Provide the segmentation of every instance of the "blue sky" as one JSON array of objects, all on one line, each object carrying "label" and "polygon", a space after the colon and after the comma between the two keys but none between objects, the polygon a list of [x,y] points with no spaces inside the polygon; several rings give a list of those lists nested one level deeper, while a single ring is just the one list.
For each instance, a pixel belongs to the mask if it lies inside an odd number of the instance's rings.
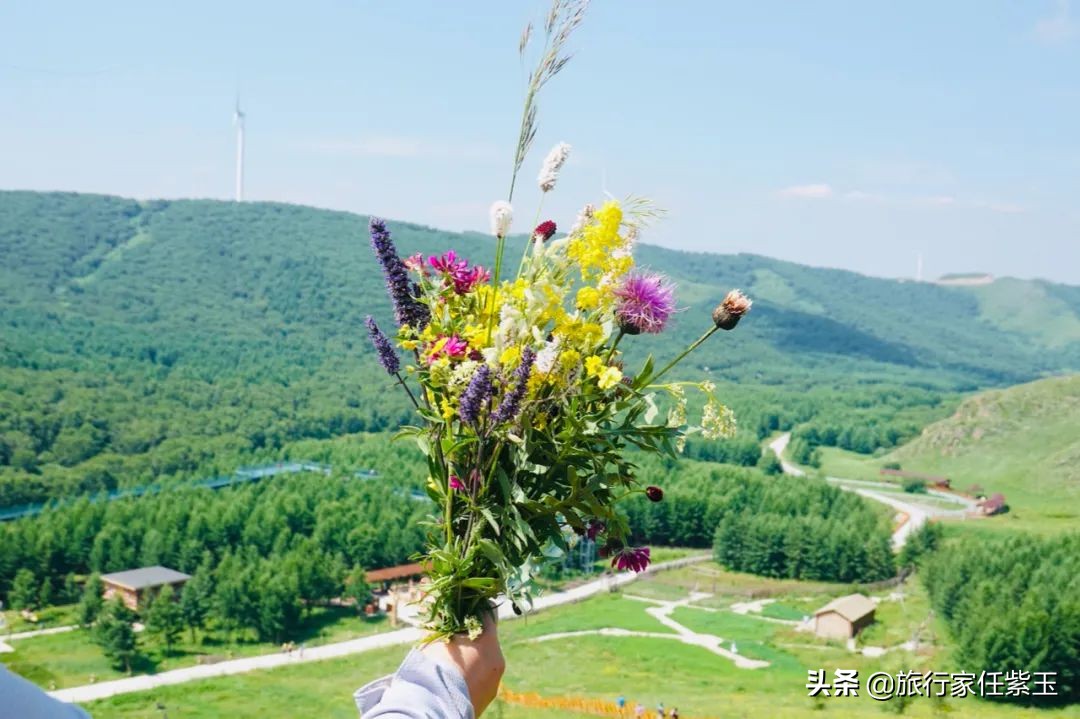
[{"label": "blue sky", "polygon": [[[573,44],[577,56],[541,97],[539,133],[515,206],[524,231],[539,198],[533,180],[547,147],[565,139],[575,150],[544,213],[566,226],[582,203],[603,198],[600,191],[650,196],[668,212],[642,239],[666,246],[724,252],[744,251],[887,276],[912,276],[920,252],[928,278],[949,271],[975,270],[1080,283],[1080,1],[912,0],[902,3],[595,0]],[[233,181],[232,103],[239,87],[247,116],[247,197],[374,213],[451,229],[485,229],[489,202],[505,196],[525,79],[516,48],[523,21],[543,15],[545,0],[455,3],[330,1],[240,3],[51,2],[0,3],[0,188],[76,190],[140,197],[230,197]]]}]

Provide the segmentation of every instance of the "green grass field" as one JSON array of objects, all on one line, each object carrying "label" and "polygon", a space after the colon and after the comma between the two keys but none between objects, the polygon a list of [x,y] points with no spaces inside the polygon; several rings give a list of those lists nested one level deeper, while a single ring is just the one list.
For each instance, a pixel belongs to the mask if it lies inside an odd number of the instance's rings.
[{"label": "green grass field", "polygon": [[[839,646],[755,617],[689,608],[675,610],[674,618],[697,631],[713,632],[737,642],[740,653],[773,661],[766,669],[746,670],[704,649],[668,639],[588,636],[535,642],[537,635],[614,625],[663,631],[644,611],[648,604],[607,594],[575,605],[558,607],[528,620],[503,623],[500,632],[509,666],[503,683],[516,692],[535,692],[546,697],[581,697],[613,700],[620,693],[651,708],[659,701],[678,707],[683,717],[806,717],[818,714],[844,718],[881,716],[881,705],[867,697],[826,699],[818,709],[806,695],[807,668],[859,668],[861,677],[878,670],[925,669],[949,670],[947,652],[932,633],[918,654],[892,653],[878,660],[852,654]],[[405,648],[392,648],[345,658],[190,683],[96,702],[88,706],[96,719],[160,719],[162,704],[171,719],[266,719],[298,717],[356,718],[350,694],[362,684],[392,670],[404,655]],[[957,716],[996,719],[1062,719],[1080,717],[1080,707],[1040,711],[967,699],[940,702],[917,698],[905,713],[915,717]],[[920,585],[909,581],[904,604],[882,604],[877,639],[910,636],[912,625],[924,621],[927,607]],[[485,716],[494,719],[540,719],[587,716],[566,710],[544,710],[497,702]],[[698,583],[695,574],[681,570],[663,578],[664,592]],[[791,595],[781,595],[783,605],[794,611],[809,591],[795,583]],[[748,583],[740,575],[717,577],[727,588]],[[643,595],[658,578],[630,585],[629,592]]]},{"label": "green grass field", "polygon": [[[11,670],[43,687],[50,688],[63,688],[126,676],[125,672],[114,669],[86,630],[79,629],[70,632],[11,641],[14,652],[0,655],[0,660]],[[186,631],[169,654],[162,645],[144,632],[139,634],[140,656],[133,666],[134,673],[151,674],[210,661],[275,652],[280,650],[279,645],[251,640],[229,642],[218,636],[203,636],[194,644]],[[368,618],[358,616],[354,609],[331,607],[314,609],[292,641],[313,646],[350,639],[388,629],[386,617]]]}]

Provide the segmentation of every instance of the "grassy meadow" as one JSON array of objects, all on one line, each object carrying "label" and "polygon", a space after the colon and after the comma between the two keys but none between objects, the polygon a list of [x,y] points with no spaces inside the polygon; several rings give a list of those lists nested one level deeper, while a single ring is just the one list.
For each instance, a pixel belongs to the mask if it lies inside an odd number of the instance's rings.
[{"label": "grassy meadow", "polygon": [[[879,670],[895,673],[903,669],[950,670],[950,660],[920,584],[914,579],[903,586],[904,601],[883,601],[879,606],[879,621],[863,638],[866,644],[893,646],[920,632],[921,644],[915,653],[896,649],[877,659],[852,653],[836,642],[829,642],[753,615],[740,616],[720,607],[726,602],[770,595],[788,616],[822,604],[852,588],[846,586],[769,580],[726,572],[709,563],[665,573],[627,586],[625,593],[599,596],[578,604],[559,607],[524,620],[504,623],[499,629],[509,666],[503,684],[517,693],[534,692],[546,698],[565,697],[595,698],[612,701],[622,693],[631,705],[640,700],[651,710],[660,701],[679,708],[682,717],[803,717],[816,713],[838,717],[878,716],[885,706],[868,698],[829,698],[817,703],[806,696],[807,668],[858,668],[862,677]],[[159,719],[163,706],[171,719],[250,719],[281,716],[356,717],[350,694],[364,683],[393,670],[404,654],[404,648],[391,648],[343,658],[191,683],[94,702],[87,707],[97,719]],[[663,638],[591,636],[535,641],[545,634],[616,626],[637,631],[671,632],[644,611],[650,604],[634,599],[630,595],[675,599],[695,591],[709,591],[714,581],[719,593],[711,603],[676,609],[672,618],[695,631],[712,633],[738,644],[739,653],[771,661],[770,667],[748,671],[702,648]],[[920,697],[904,709],[913,717],[1080,718],[1080,709],[1036,710],[969,699],[936,701]],[[539,719],[589,716],[568,709],[541,709],[498,700],[484,716],[496,719]]]}]

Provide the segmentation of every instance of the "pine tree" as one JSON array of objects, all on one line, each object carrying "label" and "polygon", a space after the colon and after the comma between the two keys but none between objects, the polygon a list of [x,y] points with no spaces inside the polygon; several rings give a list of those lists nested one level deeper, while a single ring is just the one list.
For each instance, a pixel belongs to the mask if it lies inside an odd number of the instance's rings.
[{"label": "pine tree", "polygon": [[39,593],[39,588],[37,580],[34,574],[31,570],[24,568],[17,571],[8,597],[14,609],[33,609],[37,604]]},{"label": "pine tree", "polygon": [[372,595],[371,587],[366,578],[366,570],[362,567],[353,567],[344,580],[344,596],[345,596],[355,601],[358,611],[362,612],[366,604],[371,601]]},{"label": "pine tree", "polygon": [[79,624],[87,628],[96,622],[103,609],[103,594],[104,588],[99,575],[94,573],[87,582],[82,593],[77,613]]},{"label": "pine tree", "polygon": [[94,640],[101,646],[104,653],[112,662],[115,667],[122,668],[130,674],[133,661],[138,653],[137,637],[133,629],[132,623],[134,616],[126,606],[118,599],[113,599],[105,605],[99,617],[93,633]]},{"label": "pine tree", "polygon": [[171,653],[172,647],[182,630],[184,617],[172,586],[167,585],[150,601],[146,616],[147,622],[146,626],[148,631],[162,639],[166,646],[166,651]]}]

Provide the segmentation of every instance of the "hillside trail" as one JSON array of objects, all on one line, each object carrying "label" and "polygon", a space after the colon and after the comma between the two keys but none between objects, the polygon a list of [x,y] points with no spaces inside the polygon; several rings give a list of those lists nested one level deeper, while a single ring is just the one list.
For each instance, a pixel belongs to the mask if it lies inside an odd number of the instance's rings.
[{"label": "hillside trail", "polygon": [[[908,537],[922,527],[930,518],[963,518],[975,507],[974,500],[935,490],[928,490],[928,494],[962,506],[958,509],[948,509],[922,504],[893,496],[894,486],[887,483],[848,479],[826,476],[825,480],[834,486],[888,506],[896,510],[899,516],[899,522],[892,534],[892,543],[895,550],[899,550],[906,544]],[[773,440],[767,445],[779,459],[784,473],[797,477],[807,476],[804,470],[784,458],[784,453],[791,439],[791,432],[786,432]]]},{"label": "hillside trail", "polygon": [[[405,628],[346,641],[306,648],[301,652],[284,653],[280,652],[167,671],[152,675],[142,675],[51,691],[50,695],[64,702],[79,703],[186,682],[347,656],[387,647],[418,643],[426,633],[416,625]],[[537,598],[528,614],[558,605],[576,602],[594,595],[608,592],[651,574],[709,560],[712,554],[701,554],[657,564],[640,574],[627,572],[611,575],[559,592]],[[504,601],[499,610],[499,620],[512,620],[516,617],[508,603]]]}]

